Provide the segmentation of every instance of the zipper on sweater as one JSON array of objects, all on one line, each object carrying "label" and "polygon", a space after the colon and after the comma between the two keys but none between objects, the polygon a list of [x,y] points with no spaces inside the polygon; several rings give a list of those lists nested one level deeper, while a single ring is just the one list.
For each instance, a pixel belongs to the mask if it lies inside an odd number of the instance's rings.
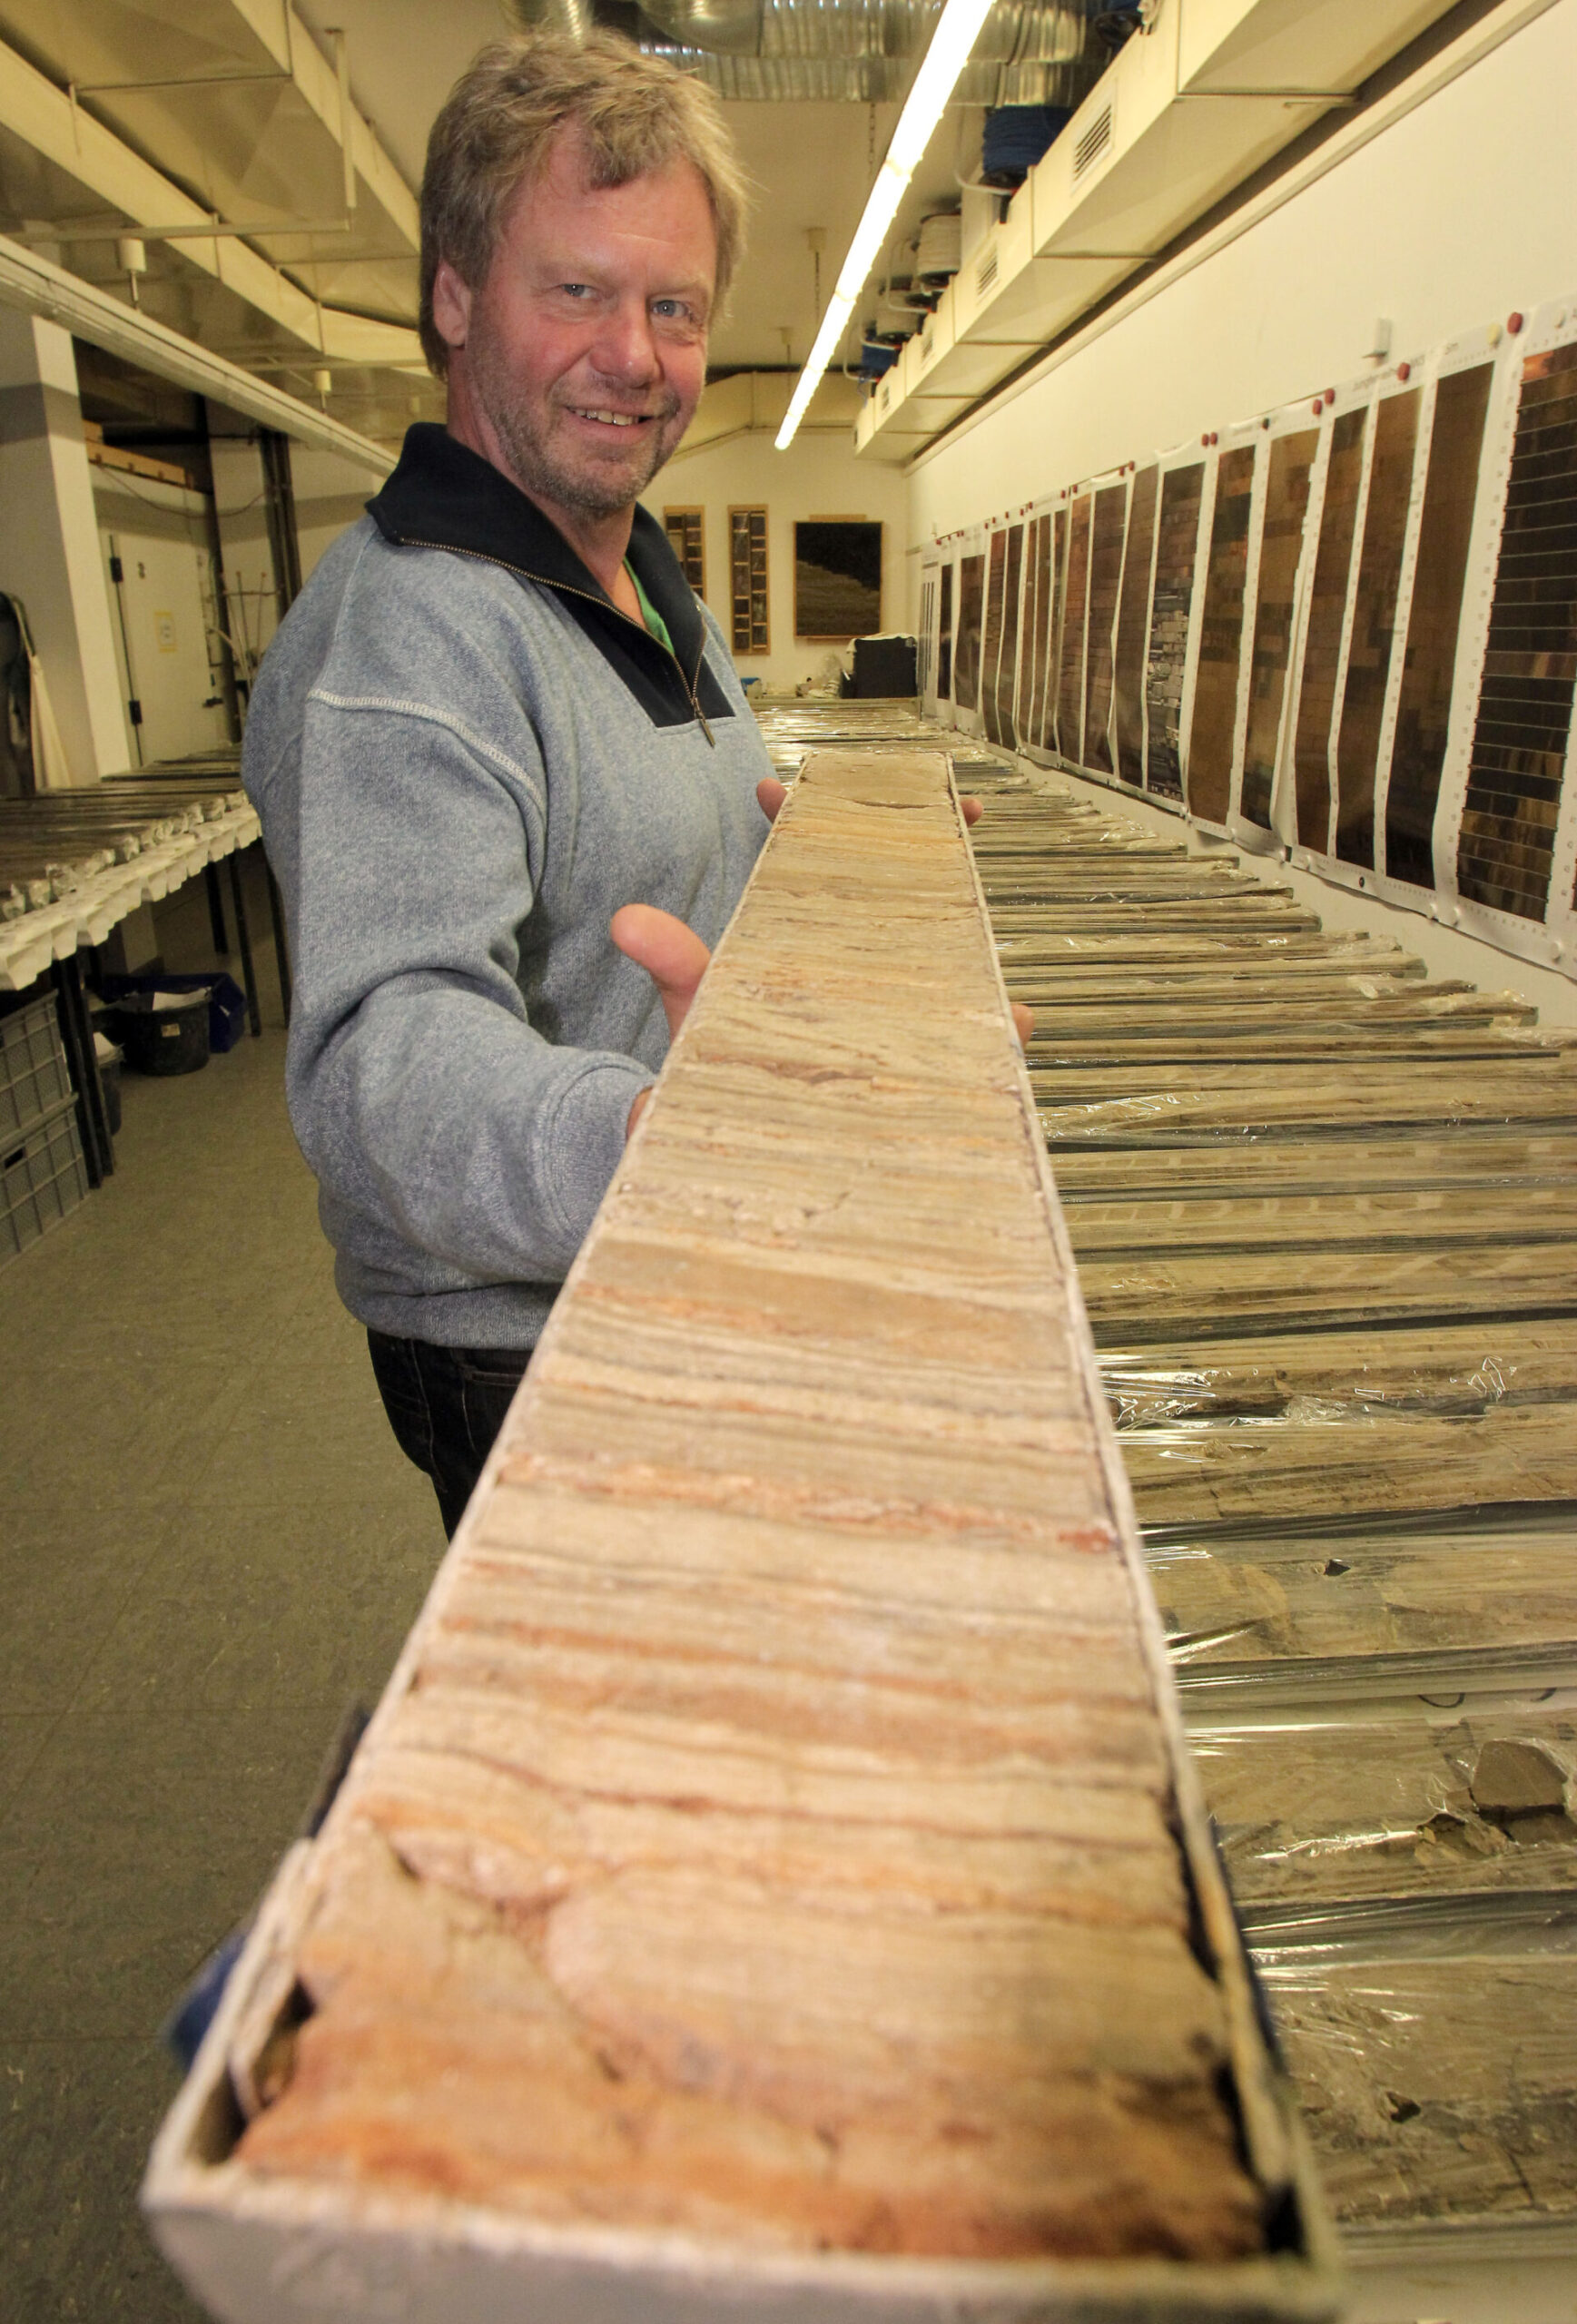
[{"label": "zipper on sweater", "polygon": [[695,693],[705,647],[704,635],[694,678],[688,678],[671,645],[665,645],[641,622],[636,621],[608,597],[600,597],[479,551],[401,535],[402,545],[420,547],[468,557],[475,561],[490,563],[537,586],[546,586],[611,611],[645,636],[658,644],[675,664],[699,725],[710,747],[716,749],[715,738]]}]

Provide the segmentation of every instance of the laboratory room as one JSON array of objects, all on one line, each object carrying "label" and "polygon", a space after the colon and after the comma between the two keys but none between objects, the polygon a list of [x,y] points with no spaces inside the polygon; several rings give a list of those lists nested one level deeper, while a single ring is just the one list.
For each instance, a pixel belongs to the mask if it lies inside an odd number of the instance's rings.
[{"label": "laboratory room", "polygon": [[40,2324],[1577,2324],[1577,0],[0,0],[0,2317]]}]

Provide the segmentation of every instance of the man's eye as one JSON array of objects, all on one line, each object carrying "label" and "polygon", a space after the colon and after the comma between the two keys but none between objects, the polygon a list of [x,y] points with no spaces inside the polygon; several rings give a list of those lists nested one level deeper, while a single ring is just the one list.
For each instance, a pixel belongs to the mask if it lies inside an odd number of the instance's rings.
[{"label": "man's eye", "polygon": [[560,285],[561,291],[572,298],[580,299],[590,295],[591,286],[583,282],[567,282]]}]

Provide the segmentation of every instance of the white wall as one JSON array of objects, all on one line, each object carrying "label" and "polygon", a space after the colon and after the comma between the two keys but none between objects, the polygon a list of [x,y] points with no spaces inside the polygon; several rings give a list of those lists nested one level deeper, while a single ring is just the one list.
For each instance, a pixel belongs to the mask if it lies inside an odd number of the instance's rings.
[{"label": "white wall", "polygon": [[[260,660],[277,626],[277,607],[261,455],[252,433],[214,434],[211,443],[219,528],[224,551],[225,580],[236,640],[248,662]],[[379,487],[369,473],[333,454],[292,442],[291,448],[291,487],[296,514],[299,556],[303,583],[335,539],[363,515],[366,502]]]},{"label": "white wall", "polygon": [[798,642],[793,635],[794,521],[821,517],[857,517],[883,523],[882,629],[909,628],[903,558],[908,540],[905,484],[901,472],[854,457],[851,432],[803,430],[786,454],[774,448],[773,427],[753,429],[689,454],[682,449],[643,496],[646,506],[660,519],[665,507],[700,506],[705,510],[705,599],[728,635],[729,627],[728,511],[731,506],[767,507],[771,652],[735,657],[741,675],[758,675],[771,686],[791,688],[802,679],[817,675],[833,648],[824,643]]},{"label": "white wall", "polygon": [[1023,391],[1002,398],[982,420],[922,457],[910,472],[911,540],[917,550],[937,534],[992,516],[1079,478],[1361,374],[1377,316],[1394,321],[1393,359],[1423,351],[1438,340],[1577,290],[1577,143],[1572,116],[1577,81],[1577,0],[1562,0],[1289,202],[1113,324],[1097,327]]},{"label": "white wall", "polygon": [[268,531],[263,473],[258,446],[250,434],[212,435],[211,455],[218,528],[223,553],[224,578],[233,655],[238,677],[247,688],[278,625],[273,562]]},{"label": "white wall", "polygon": [[373,475],[330,452],[292,442],[291,449],[292,489],[296,511],[300,560],[303,583],[309,578],[318,561],[341,533],[363,516],[367,501],[380,488]]},{"label": "white wall", "polygon": [[[142,726],[133,733],[128,719],[125,737],[133,765],[215,747],[228,740],[203,500],[199,494],[161,480],[95,467],[94,496],[123,681],[123,699],[135,696],[142,710]],[[121,560],[118,583],[109,568],[112,555]]]},{"label": "white wall", "polygon": [[73,783],[92,783],[131,763],[83,424],[71,335],[61,327],[7,307],[0,310],[0,587],[24,600]]}]

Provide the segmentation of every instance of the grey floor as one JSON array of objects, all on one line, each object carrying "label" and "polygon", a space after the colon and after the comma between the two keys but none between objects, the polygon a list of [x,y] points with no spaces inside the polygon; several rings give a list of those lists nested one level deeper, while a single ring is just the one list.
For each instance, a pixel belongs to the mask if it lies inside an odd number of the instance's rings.
[{"label": "grey floor", "polygon": [[[0,2316],[12,2324],[196,2317],[142,2230],[134,2195],[151,2134],[176,2084],[157,2030],[181,1987],[254,1899],[295,1828],[349,1702],[375,1699],[443,1551],[432,1492],[393,1445],[371,1381],[363,1338],[337,1304],[309,1176],[291,1137],[281,1092],[284,1042],[278,998],[263,949],[265,1031],[189,1078],[127,1080],[116,1175],[50,1236],[0,1273]],[[206,966],[213,958],[200,881],[159,911],[165,964]]]}]

